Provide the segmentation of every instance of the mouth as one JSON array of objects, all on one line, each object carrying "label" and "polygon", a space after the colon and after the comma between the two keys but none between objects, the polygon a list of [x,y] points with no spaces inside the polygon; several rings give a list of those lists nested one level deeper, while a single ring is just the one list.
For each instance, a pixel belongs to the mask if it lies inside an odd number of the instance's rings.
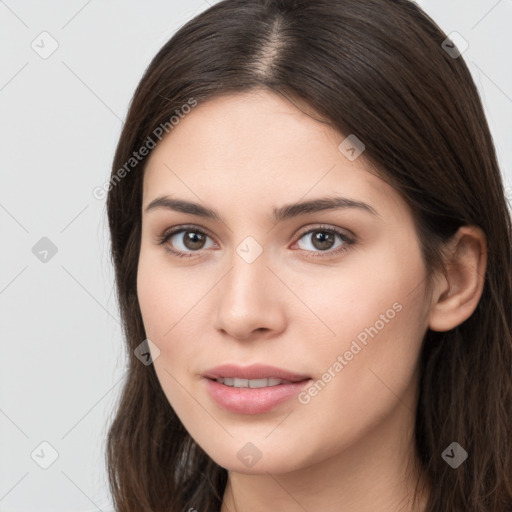
[{"label": "mouth", "polygon": [[[271,386],[279,385],[281,381],[289,383],[293,383],[305,380],[311,378],[308,375],[295,373],[285,369],[274,366],[259,364],[244,367],[232,364],[225,364],[207,370],[202,376],[214,380],[222,380],[225,385],[239,387],[265,387],[261,384],[266,381],[264,384]],[[250,386],[251,382],[255,386]]]},{"label": "mouth", "polygon": [[206,389],[211,399],[224,410],[239,414],[260,414],[272,410],[297,395],[311,380],[310,376],[294,373],[280,368],[264,365],[253,365],[249,367],[241,367],[234,365],[224,365],[209,370],[202,375],[206,383]]},{"label": "mouth", "polygon": [[248,388],[255,389],[260,388],[271,387],[286,384],[291,384],[295,382],[272,377],[271,378],[255,379],[231,378],[226,377],[222,378],[223,377],[214,379],[215,381],[230,387],[241,388]]}]

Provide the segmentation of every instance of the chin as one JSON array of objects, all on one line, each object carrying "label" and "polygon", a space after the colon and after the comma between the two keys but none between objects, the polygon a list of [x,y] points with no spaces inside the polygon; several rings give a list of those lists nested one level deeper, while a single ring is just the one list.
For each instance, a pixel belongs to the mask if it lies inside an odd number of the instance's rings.
[{"label": "chin", "polygon": [[265,447],[263,442],[233,442],[233,449],[228,451],[225,449],[219,450],[218,444],[216,449],[211,451],[204,450],[219,465],[229,471],[245,474],[262,475],[270,473],[273,474],[280,474],[302,469],[308,467],[314,463],[307,454],[298,453],[297,445],[286,447],[281,446],[281,450],[274,447]]}]

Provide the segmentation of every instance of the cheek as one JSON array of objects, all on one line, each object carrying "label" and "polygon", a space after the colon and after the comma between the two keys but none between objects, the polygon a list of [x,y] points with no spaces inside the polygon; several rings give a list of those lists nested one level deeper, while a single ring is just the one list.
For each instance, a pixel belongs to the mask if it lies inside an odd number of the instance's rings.
[{"label": "cheek", "polygon": [[304,396],[305,417],[306,422],[323,413],[339,441],[361,435],[362,431],[376,425],[396,407],[414,410],[414,393],[417,364],[424,334],[426,330],[425,315],[425,304],[422,296],[423,288],[417,286],[421,268],[411,268],[387,276],[379,272],[368,273],[370,281],[346,288],[351,292],[346,294],[338,292],[337,299],[339,315],[332,309],[326,321],[331,323],[337,334],[333,345],[324,344],[319,355],[318,376],[317,385]]},{"label": "cheek", "polygon": [[183,273],[162,262],[158,255],[142,250],[140,255],[137,279],[137,294],[146,335],[158,348],[159,354],[154,360],[154,368],[163,391],[170,403],[179,410],[186,410],[190,404],[189,396],[184,393],[179,383],[184,383],[186,379],[186,373],[198,349],[194,345],[194,334],[186,329],[188,316],[195,311],[191,309],[197,301],[199,292],[192,286],[187,286],[183,278]]},{"label": "cheek", "polygon": [[[334,346],[323,345],[320,352],[316,351],[310,353],[310,361],[316,357],[317,378],[303,396],[295,417],[298,430],[307,432],[308,443],[303,446],[303,458],[319,460],[337,450],[353,444],[385,425],[392,429],[401,429],[400,418],[414,416],[418,356],[423,336],[421,307],[412,295],[400,294],[388,289],[392,298],[400,305],[386,316],[388,323],[376,321],[375,313],[385,313],[386,309],[376,307],[366,314],[367,320],[361,327],[350,322],[339,323],[339,334]],[[320,428],[318,418],[323,418]],[[350,328],[344,329],[350,323]]]},{"label": "cheek", "polygon": [[144,251],[142,250],[140,255],[137,276],[137,296],[147,337],[150,339],[161,337],[157,334],[163,329],[163,325],[167,317],[166,312],[170,303],[167,296],[167,283],[159,267],[154,265],[150,258],[146,256]]},{"label": "cheek", "polygon": [[163,390],[168,400],[179,414],[187,414],[194,403],[184,388],[188,388],[191,369],[196,367],[198,354],[205,348],[200,346],[205,323],[204,319],[205,296],[211,285],[205,277],[195,276],[192,267],[185,269],[173,266],[155,251],[142,251],[139,260],[137,279],[137,293],[146,335],[158,348],[160,354],[154,360],[154,369]]},{"label": "cheek", "polygon": [[202,298],[207,290],[204,279],[195,278],[192,271],[174,267],[167,262],[165,256],[155,251],[141,249],[137,277],[137,294],[146,333],[149,339],[160,340],[164,344],[169,343],[186,323],[188,315],[196,313],[195,308]]},{"label": "cheek", "polygon": [[[384,247],[375,253],[380,255],[379,261],[373,261],[373,254],[364,260],[358,258],[352,269],[351,265],[338,269],[338,275],[333,274],[331,279],[323,279],[322,293],[314,293],[314,275],[302,284],[302,297],[312,310],[320,312],[319,317],[331,332],[322,328],[322,339],[315,344],[315,352],[309,357],[320,380],[318,394],[311,398],[311,403],[316,402],[316,407],[328,409],[330,403],[340,403],[333,416],[343,417],[345,413],[360,415],[367,409],[359,407],[363,403],[374,403],[373,410],[389,406],[398,395],[405,393],[414,375],[423,337],[426,330],[426,303],[422,295],[424,288],[424,271],[419,252],[414,252],[409,246],[406,265],[391,245],[388,250]],[[305,345],[303,350],[311,350]],[[314,340],[313,333],[308,336]]]},{"label": "cheek", "polygon": [[[417,302],[415,293],[422,288],[423,268],[420,256],[415,247],[402,247],[401,251],[396,248],[397,241],[389,241],[380,243],[370,251],[363,250],[354,252],[336,266],[315,268],[311,266],[307,270],[301,267],[282,272],[283,281],[293,284],[293,290],[302,301],[316,316],[310,315],[311,328],[316,327],[315,339],[321,339],[331,347],[334,342],[341,349],[344,343],[362,333],[361,338],[365,337],[364,332],[376,323],[379,331],[383,330],[387,331],[395,316],[404,315],[396,310],[405,309],[405,304],[412,303],[407,309]],[[400,256],[401,252],[406,252],[405,256]],[[295,309],[299,311],[299,303]]]}]

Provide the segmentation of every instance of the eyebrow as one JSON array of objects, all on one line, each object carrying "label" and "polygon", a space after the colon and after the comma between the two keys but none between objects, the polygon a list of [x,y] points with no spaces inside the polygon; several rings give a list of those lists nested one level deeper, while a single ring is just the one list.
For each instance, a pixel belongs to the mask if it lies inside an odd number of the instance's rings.
[{"label": "eyebrow", "polygon": [[[364,202],[342,197],[325,197],[312,200],[289,204],[278,208],[274,208],[272,218],[276,223],[305,214],[329,210],[333,210],[353,208],[363,211],[380,218],[380,214],[370,205]],[[184,200],[171,198],[166,196],[162,196],[152,200],[145,209],[145,212],[157,209],[167,209],[219,221],[224,222],[222,218],[216,211],[202,205]]]}]

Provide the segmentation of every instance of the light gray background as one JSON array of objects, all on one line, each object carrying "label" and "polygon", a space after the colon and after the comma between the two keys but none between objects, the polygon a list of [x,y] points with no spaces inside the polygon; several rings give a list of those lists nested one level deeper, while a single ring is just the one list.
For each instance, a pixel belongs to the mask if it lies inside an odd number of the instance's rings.
[{"label": "light gray background", "polygon": [[[106,428],[121,386],[125,368],[119,319],[113,286],[104,200],[94,198],[91,191],[108,180],[113,153],[132,93],[151,58],[180,26],[210,5],[204,0],[103,1],[96,0],[0,1],[0,108],[0,139],[2,143],[0,206],[2,261],[0,277],[1,348],[0,373],[0,512],[57,512],[110,510],[103,451]],[[512,182],[512,0],[426,0],[419,2],[447,34],[457,30],[470,45],[463,55],[481,92],[511,200]],[[58,248],[44,263],[31,250],[45,236]],[[47,31],[58,44],[57,50],[45,60],[30,46],[34,44],[39,52],[50,50],[52,42],[42,31]],[[38,465],[51,462],[52,450],[41,442],[48,442],[59,456],[47,470]]]}]

